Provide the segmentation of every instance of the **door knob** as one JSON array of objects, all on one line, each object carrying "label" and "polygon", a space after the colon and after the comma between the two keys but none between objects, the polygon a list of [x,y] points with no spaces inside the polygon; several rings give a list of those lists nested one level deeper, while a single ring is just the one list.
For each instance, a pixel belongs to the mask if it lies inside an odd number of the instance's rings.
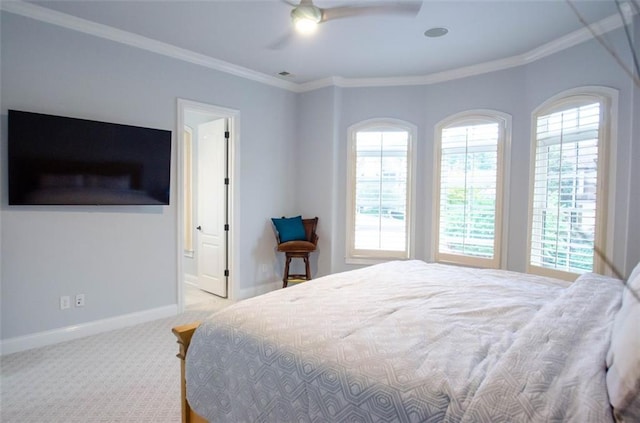
[{"label": "door knob", "polygon": [[200,231],[202,230],[201,226],[198,226],[196,229]]}]

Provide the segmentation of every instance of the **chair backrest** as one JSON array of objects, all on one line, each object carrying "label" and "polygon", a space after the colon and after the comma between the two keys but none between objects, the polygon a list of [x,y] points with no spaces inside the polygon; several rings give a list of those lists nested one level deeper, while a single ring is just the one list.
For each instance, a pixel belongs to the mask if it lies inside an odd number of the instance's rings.
[{"label": "chair backrest", "polygon": [[[317,216],[313,218],[301,219],[304,227],[305,233],[305,240],[314,244],[317,245],[318,237],[316,233],[317,224],[319,219]],[[280,240],[280,235],[277,229],[274,224],[274,231],[278,245],[282,244]],[[284,215],[281,219],[286,219]]]},{"label": "chair backrest", "polygon": [[314,243],[312,244],[317,244],[318,238],[316,231],[318,221],[318,217],[313,217],[315,218],[302,219],[303,224],[305,228],[306,237],[307,241]]}]

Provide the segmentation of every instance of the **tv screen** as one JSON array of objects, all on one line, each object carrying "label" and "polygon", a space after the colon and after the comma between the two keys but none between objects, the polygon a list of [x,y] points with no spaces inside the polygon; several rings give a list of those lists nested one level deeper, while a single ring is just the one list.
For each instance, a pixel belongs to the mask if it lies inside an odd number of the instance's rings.
[{"label": "tv screen", "polygon": [[13,110],[8,111],[8,163],[9,205],[169,205],[171,150],[171,131]]}]

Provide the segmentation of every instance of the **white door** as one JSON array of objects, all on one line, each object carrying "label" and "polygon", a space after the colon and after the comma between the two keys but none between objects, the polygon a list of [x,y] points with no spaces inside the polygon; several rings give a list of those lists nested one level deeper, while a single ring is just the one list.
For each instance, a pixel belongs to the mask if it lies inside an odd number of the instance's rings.
[{"label": "white door", "polygon": [[226,176],[226,157],[227,151],[225,135],[226,127],[226,119],[218,119],[198,126],[197,152],[197,169],[198,176],[197,201],[198,205],[197,212],[198,245],[197,252],[198,285],[200,289],[222,297],[227,297],[227,278],[225,274],[227,263],[227,231],[225,230],[227,197],[225,180]]}]

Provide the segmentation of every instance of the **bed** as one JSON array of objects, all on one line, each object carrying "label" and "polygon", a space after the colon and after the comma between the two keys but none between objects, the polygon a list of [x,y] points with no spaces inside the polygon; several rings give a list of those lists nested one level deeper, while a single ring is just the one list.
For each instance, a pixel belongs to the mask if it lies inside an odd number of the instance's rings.
[{"label": "bed", "polygon": [[626,287],[621,280],[586,273],[572,283],[543,277],[500,270],[472,269],[412,260],[391,262],[332,275],[236,303],[201,322],[173,329],[181,348],[182,368],[183,422],[245,422],[524,422],[528,421],[627,422],[640,420],[640,305],[632,288],[640,292],[640,266],[635,269]]}]

